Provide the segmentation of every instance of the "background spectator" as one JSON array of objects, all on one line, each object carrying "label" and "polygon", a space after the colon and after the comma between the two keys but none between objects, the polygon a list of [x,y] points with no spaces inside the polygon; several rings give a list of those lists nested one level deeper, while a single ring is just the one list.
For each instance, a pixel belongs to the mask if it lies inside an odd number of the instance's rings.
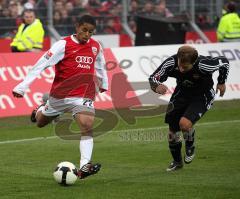
[{"label": "background spectator", "polygon": [[151,1],[147,1],[144,6],[142,10],[141,14],[146,16],[150,16],[154,15],[154,6],[152,2]]},{"label": "background spectator", "polygon": [[223,42],[235,42],[240,41],[240,19],[238,14],[236,11],[236,4],[234,1],[230,1],[227,6],[227,12],[220,20],[217,30],[217,37],[218,41]]},{"label": "background spectator", "polygon": [[38,18],[37,20],[33,10],[25,10],[23,13],[23,23],[19,26],[18,31],[11,44],[10,43],[12,51],[13,52],[21,52],[34,51],[38,51],[42,49],[43,48],[44,30],[42,24]]},{"label": "background spectator", "polygon": [[170,10],[166,7],[166,2],[165,0],[161,0],[155,7],[154,11],[157,16],[164,17],[173,17],[173,15]]}]

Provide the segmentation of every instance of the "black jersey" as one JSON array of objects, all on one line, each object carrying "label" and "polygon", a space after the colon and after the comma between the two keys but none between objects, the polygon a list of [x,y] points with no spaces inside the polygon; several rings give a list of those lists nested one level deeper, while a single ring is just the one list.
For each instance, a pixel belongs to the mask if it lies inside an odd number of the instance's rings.
[{"label": "black jersey", "polygon": [[209,56],[204,56],[200,55],[195,62],[192,69],[184,73],[179,72],[177,55],[173,55],[165,60],[150,77],[149,80],[151,87],[154,91],[157,86],[167,80],[168,77],[172,77],[176,78],[177,87],[175,88],[188,92],[195,94],[200,94],[211,89],[214,83],[212,76],[213,72],[219,70],[218,83],[223,84],[226,80],[228,75],[229,69],[229,62],[226,58],[222,56],[213,58]]}]

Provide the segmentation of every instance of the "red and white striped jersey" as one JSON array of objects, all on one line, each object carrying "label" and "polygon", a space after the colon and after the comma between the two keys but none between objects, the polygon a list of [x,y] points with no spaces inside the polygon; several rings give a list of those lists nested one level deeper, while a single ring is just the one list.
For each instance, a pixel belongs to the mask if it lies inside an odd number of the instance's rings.
[{"label": "red and white striped jersey", "polygon": [[105,61],[103,53],[101,46],[98,42],[93,39],[89,39],[87,43],[83,44],[79,43],[75,36],[71,35],[57,42],[41,57],[28,74],[24,80],[24,81],[17,85],[13,90],[20,94],[23,94],[29,86],[40,73],[45,69],[50,66],[55,65],[55,76],[50,93],[51,96],[57,98],[76,97],[80,97],[94,99],[96,92],[96,82],[99,88],[106,90],[108,89],[108,82],[107,73],[105,67]]}]

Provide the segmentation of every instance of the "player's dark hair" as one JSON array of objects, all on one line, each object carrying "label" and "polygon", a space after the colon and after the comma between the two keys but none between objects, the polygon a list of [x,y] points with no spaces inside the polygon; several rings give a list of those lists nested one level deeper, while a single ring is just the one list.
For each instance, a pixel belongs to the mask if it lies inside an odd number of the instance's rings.
[{"label": "player's dark hair", "polygon": [[85,15],[81,16],[81,17],[77,19],[77,25],[79,26],[85,23],[88,23],[94,26],[95,28],[96,26],[96,22],[95,18],[89,15]]},{"label": "player's dark hair", "polygon": [[177,56],[180,62],[183,63],[189,63],[193,64],[196,60],[198,56],[198,53],[196,49],[190,46],[183,46],[179,48],[177,54]]}]

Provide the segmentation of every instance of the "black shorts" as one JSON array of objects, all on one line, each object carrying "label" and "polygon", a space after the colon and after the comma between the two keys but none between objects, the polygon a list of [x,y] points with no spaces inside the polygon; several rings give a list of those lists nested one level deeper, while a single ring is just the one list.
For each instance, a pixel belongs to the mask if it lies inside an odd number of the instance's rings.
[{"label": "black shorts", "polygon": [[165,118],[165,123],[169,124],[170,129],[176,132],[180,130],[179,123],[179,122],[182,116],[188,119],[194,124],[198,121],[211,106],[213,103],[215,97],[215,93],[214,89],[212,89],[200,95],[191,95],[191,93],[186,93],[180,90],[175,90],[169,102]]}]

